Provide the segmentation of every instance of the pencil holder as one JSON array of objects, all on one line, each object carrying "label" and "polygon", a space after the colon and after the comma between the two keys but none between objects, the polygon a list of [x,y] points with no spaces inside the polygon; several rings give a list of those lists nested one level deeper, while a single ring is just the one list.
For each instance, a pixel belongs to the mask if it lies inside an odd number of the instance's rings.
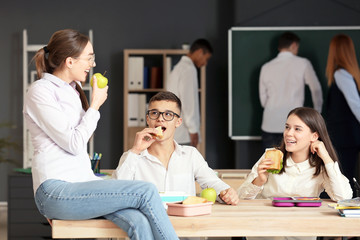
[{"label": "pencil holder", "polygon": [[90,162],[91,160],[91,167],[94,173],[100,173],[100,160],[92,160],[91,158]]}]

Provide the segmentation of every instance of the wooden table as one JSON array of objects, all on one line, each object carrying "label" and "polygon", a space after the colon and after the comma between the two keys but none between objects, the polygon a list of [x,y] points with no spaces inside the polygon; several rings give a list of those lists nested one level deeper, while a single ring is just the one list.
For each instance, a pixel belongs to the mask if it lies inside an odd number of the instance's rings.
[{"label": "wooden table", "polygon": [[[273,207],[270,200],[242,200],[238,206],[231,206],[220,204],[213,205],[212,214],[208,215],[193,217],[182,217],[170,216],[170,219],[179,237],[197,237],[201,236],[216,237],[243,236],[360,236],[360,218],[348,218],[340,217],[336,210],[329,208],[327,204],[332,201],[324,200],[321,207]],[[98,220],[72,221],[56,220],[52,221],[53,238],[116,238],[125,237],[127,234],[111,222],[107,220]]]}]

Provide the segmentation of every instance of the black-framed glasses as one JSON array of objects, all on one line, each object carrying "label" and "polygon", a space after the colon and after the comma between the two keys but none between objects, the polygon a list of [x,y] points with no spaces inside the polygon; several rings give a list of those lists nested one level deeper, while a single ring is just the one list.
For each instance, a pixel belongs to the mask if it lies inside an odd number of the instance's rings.
[{"label": "black-framed glasses", "polygon": [[153,109],[154,110],[149,110],[148,109],[147,114],[151,120],[156,120],[158,119],[161,114],[163,118],[163,119],[167,121],[171,121],[173,120],[175,116],[179,118],[180,116],[177,114],[171,111],[160,112],[160,111]]}]

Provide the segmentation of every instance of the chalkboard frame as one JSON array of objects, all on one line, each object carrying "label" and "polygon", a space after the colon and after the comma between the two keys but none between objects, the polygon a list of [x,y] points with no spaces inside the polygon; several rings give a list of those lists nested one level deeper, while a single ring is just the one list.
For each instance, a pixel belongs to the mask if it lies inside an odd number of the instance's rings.
[{"label": "chalkboard frame", "polygon": [[[233,37],[240,32],[245,34],[244,37],[246,37],[246,33],[260,32],[279,35],[285,31],[292,31],[299,35],[301,39],[300,44],[299,56],[308,58],[312,62],[311,56],[301,54],[307,51],[303,48],[304,42],[301,35],[302,31],[326,31],[333,34],[342,33],[348,34],[353,38],[359,61],[360,48],[360,41],[355,41],[353,34],[360,39],[360,26],[331,26],[303,27],[292,27],[232,27],[228,32],[228,94],[229,98],[228,105],[228,122],[229,127],[228,136],[233,140],[261,140],[261,127],[262,109],[258,95],[254,101],[246,100],[245,98],[245,105],[240,101],[235,102],[234,96],[239,98],[239,94],[234,94],[234,85],[233,76],[237,74],[233,72],[235,68],[232,66],[235,64],[233,59],[234,55],[233,51],[237,46],[235,41],[233,41]],[[259,74],[262,64],[277,56],[277,39],[270,42],[268,39],[264,39],[267,43],[272,50],[271,56],[267,53],[266,59],[258,63],[257,68]],[[318,72],[315,65],[313,64],[315,70],[323,89],[323,97],[325,98],[327,90],[326,80],[324,71]],[[248,121],[247,124],[251,124],[250,128],[240,130],[240,132],[235,128],[240,124],[244,118]],[[235,106],[244,108],[240,118],[235,118],[238,109],[233,110]],[[321,63],[323,71],[325,63],[326,66],[327,51]],[[244,95],[248,95],[251,89],[246,89],[245,85]],[[309,90],[306,94],[307,96],[305,102],[309,102]],[[324,46],[328,49],[328,42],[324,41]],[[312,104],[310,99],[309,107]],[[255,93],[254,88],[251,93]]]}]

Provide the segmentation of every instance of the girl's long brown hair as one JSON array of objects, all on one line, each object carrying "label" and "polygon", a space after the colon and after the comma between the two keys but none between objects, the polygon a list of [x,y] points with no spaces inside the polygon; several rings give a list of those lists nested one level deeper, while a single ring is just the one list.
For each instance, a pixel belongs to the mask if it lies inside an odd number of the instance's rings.
[{"label": "girl's long brown hair", "polygon": [[339,69],[342,68],[348,71],[352,75],[356,82],[358,90],[360,91],[360,72],[357,59],[354,45],[352,39],[348,35],[342,34],[338,34],[333,37],[330,43],[327,61],[326,71],[326,75],[328,80],[328,85],[331,86],[334,81],[334,72]]},{"label": "girl's long brown hair", "polygon": [[[295,115],[301,119],[310,129],[311,132],[313,133],[317,132],[318,136],[318,140],[323,142],[327,151],[334,162],[338,162],[338,157],[330,139],[326,126],[325,122],[323,118],[319,112],[312,108],[304,107],[294,108],[288,115],[287,118],[291,115]],[[320,175],[321,171],[325,169],[324,161],[316,154],[312,154],[309,148],[309,162],[312,167],[315,167],[315,171],[314,176]],[[285,172],[286,160],[290,155],[290,153],[286,151],[284,139],[283,138],[281,144],[279,148],[284,154],[283,167],[280,172],[281,173]]]},{"label": "girl's long brown hair", "polygon": [[[69,29],[65,29],[56,32],[53,34],[47,46],[38,50],[33,59],[35,62],[37,73],[38,79],[42,78],[44,73],[48,73],[52,74],[55,70],[63,67],[65,62],[66,58],[71,57],[78,57],[83,51],[89,41],[89,37],[75,30]],[[80,94],[80,98],[82,105],[83,109],[86,111],[89,107],[88,101],[84,92],[80,86],[76,83],[76,89]]]}]

